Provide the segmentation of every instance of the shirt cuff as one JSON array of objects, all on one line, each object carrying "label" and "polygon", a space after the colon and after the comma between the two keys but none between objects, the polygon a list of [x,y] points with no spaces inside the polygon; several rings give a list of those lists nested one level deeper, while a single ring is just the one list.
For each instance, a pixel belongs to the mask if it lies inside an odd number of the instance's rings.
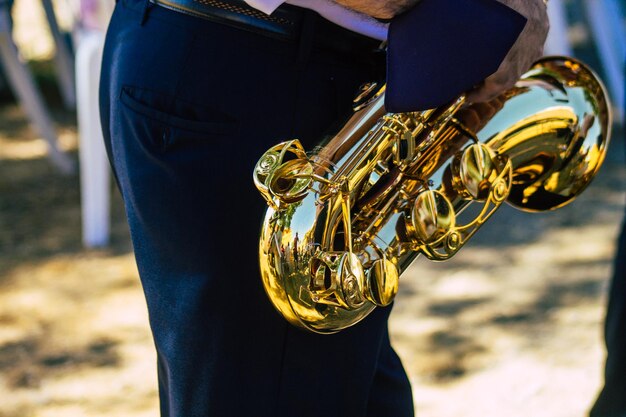
[{"label": "shirt cuff", "polygon": [[318,13],[327,20],[354,32],[367,36],[371,38],[383,41],[387,39],[387,35],[389,24],[380,22],[371,17],[348,8],[330,0],[286,0],[285,3],[291,4],[297,6],[311,9]]},{"label": "shirt cuff", "polygon": [[248,5],[261,11],[269,15],[275,11],[285,0],[244,0]]}]

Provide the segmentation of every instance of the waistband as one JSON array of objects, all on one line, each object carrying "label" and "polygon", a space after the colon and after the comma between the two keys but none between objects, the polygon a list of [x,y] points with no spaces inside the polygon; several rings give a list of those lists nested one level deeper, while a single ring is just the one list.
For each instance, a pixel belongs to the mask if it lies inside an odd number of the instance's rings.
[{"label": "waistband", "polygon": [[301,42],[303,30],[310,30],[311,16],[315,20],[312,40],[313,46],[342,53],[353,54],[359,54],[376,49],[380,42],[340,27],[328,21],[312,11],[283,3],[270,16],[250,6],[242,0],[148,0],[154,4],[178,12],[248,31],[261,35],[290,42]]}]

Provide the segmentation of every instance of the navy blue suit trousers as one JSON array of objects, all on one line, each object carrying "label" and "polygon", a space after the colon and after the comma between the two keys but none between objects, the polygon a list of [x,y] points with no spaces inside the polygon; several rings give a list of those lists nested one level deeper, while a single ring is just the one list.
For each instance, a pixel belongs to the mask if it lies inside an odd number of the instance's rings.
[{"label": "navy blue suit trousers", "polygon": [[[252,169],[263,152],[279,141],[299,137],[310,150],[328,128],[348,111],[359,84],[371,80],[377,68],[369,53],[378,43],[363,38],[363,50],[349,55],[303,47],[307,42],[285,42],[153,6],[143,18],[144,0],[119,0],[108,31],[101,77],[101,114],[106,146],[124,201],[157,352],[161,415],[171,417],[281,417],[413,416],[411,389],[400,361],[390,345],[387,327],[388,309],[379,309],[359,325],[335,335],[319,336],[292,327],[275,312],[264,293],[258,270],[258,236],[266,205],[252,183]],[[311,13],[308,28],[322,27],[321,18]]]},{"label": "navy blue suit trousers", "polygon": [[[307,12],[301,35],[294,42],[280,40],[154,6],[146,8],[147,0],[119,0],[107,34],[101,78],[101,115],[106,147],[123,198],[157,352],[161,414],[165,417],[408,417],[413,415],[411,388],[401,363],[390,344],[386,322],[391,308],[379,308],[361,323],[337,334],[320,336],[291,327],[274,310],[264,294],[258,270],[258,234],[266,206],[252,183],[251,172],[261,154],[278,142],[299,137],[307,149],[312,149],[325,132],[351,111],[351,103],[359,84],[384,76],[384,59],[372,52],[378,43],[363,37],[355,42],[355,35],[333,25],[312,12]],[[489,32],[451,23],[451,30],[432,40],[444,42],[445,49],[430,45],[428,50],[446,52],[446,56],[464,56],[458,48],[486,48],[480,40]],[[355,46],[348,51],[318,48],[314,37],[329,30],[339,46],[349,39]],[[437,71],[437,80],[451,80],[470,73],[455,63]],[[411,13],[395,26],[396,39],[405,27],[412,33],[412,18],[424,18]],[[413,50],[410,39],[396,44],[394,51]],[[433,7],[423,9],[446,18],[449,14],[436,11],[441,2],[429,2]],[[426,65],[438,58],[411,53]],[[501,10],[482,0],[476,2],[499,15]],[[502,30],[508,29],[507,20],[492,19]],[[475,68],[486,76],[489,68]],[[458,13],[451,22],[464,21]]]}]

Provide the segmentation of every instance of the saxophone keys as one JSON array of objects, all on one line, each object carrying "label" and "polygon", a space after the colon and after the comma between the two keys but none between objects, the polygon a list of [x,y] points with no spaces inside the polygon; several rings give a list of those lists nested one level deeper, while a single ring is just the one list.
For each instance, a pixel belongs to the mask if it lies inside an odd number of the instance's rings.
[{"label": "saxophone keys", "polygon": [[412,206],[411,213],[406,223],[407,230],[412,238],[420,245],[427,245],[440,240],[450,232],[455,227],[456,221],[456,215],[452,204],[446,196],[437,190],[431,190],[427,189],[420,192],[417,196]]},{"label": "saxophone keys", "polygon": [[348,310],[360,307],[365,301],[362,288],[366,278],[362,263],[356,255],[350,252],[331,252],[319,251],[312,260],[310,268],[311,278],[309,289],[312,300],[317,303],[341,307]]},{"label": "saxophone keys", "polygon": [[455,188],[463,197],[475,200],[482,201],[488,198],[492,185],[496,179],[501,169],[498,159],[494,151],[487,146],[481,143],[476,143],[469,146],[463,151],[461,155],[457,156],[452,164],[454,176],[453,184]]},{"label": "saxophone keys", "polygon": [[399,271],[395,264],[384,257],[383,259],[376,260],[368,270],[363,285],[363,294],[367,300],[378,306],[384,307],[392,303],[398,291],[399,283]]},{"label": "saxophone keys", "polygon": [[258,190],[272,208],[278,209],[279,203],[291,203],[299,201],[305,197],[312,180],[313,169],[300,142],[296,139],[278,144],[266,151],[256,164],[253,174],[254,183]]}]

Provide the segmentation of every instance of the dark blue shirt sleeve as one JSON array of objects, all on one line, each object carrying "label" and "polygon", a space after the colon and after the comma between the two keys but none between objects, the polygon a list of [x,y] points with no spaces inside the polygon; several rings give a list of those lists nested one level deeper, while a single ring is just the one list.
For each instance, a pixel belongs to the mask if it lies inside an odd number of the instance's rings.
[{"label": "dark blue shirt sleeve", "polygon": [[387,86],[385,102],[387,111],[396,112],[418,111],[438,107],[454,99],[495,72],[521,33],[526,23],[526,18],[515,11],[495,0],[421,0],[413,9],[392,19],[389,30],[387,53]]}]

